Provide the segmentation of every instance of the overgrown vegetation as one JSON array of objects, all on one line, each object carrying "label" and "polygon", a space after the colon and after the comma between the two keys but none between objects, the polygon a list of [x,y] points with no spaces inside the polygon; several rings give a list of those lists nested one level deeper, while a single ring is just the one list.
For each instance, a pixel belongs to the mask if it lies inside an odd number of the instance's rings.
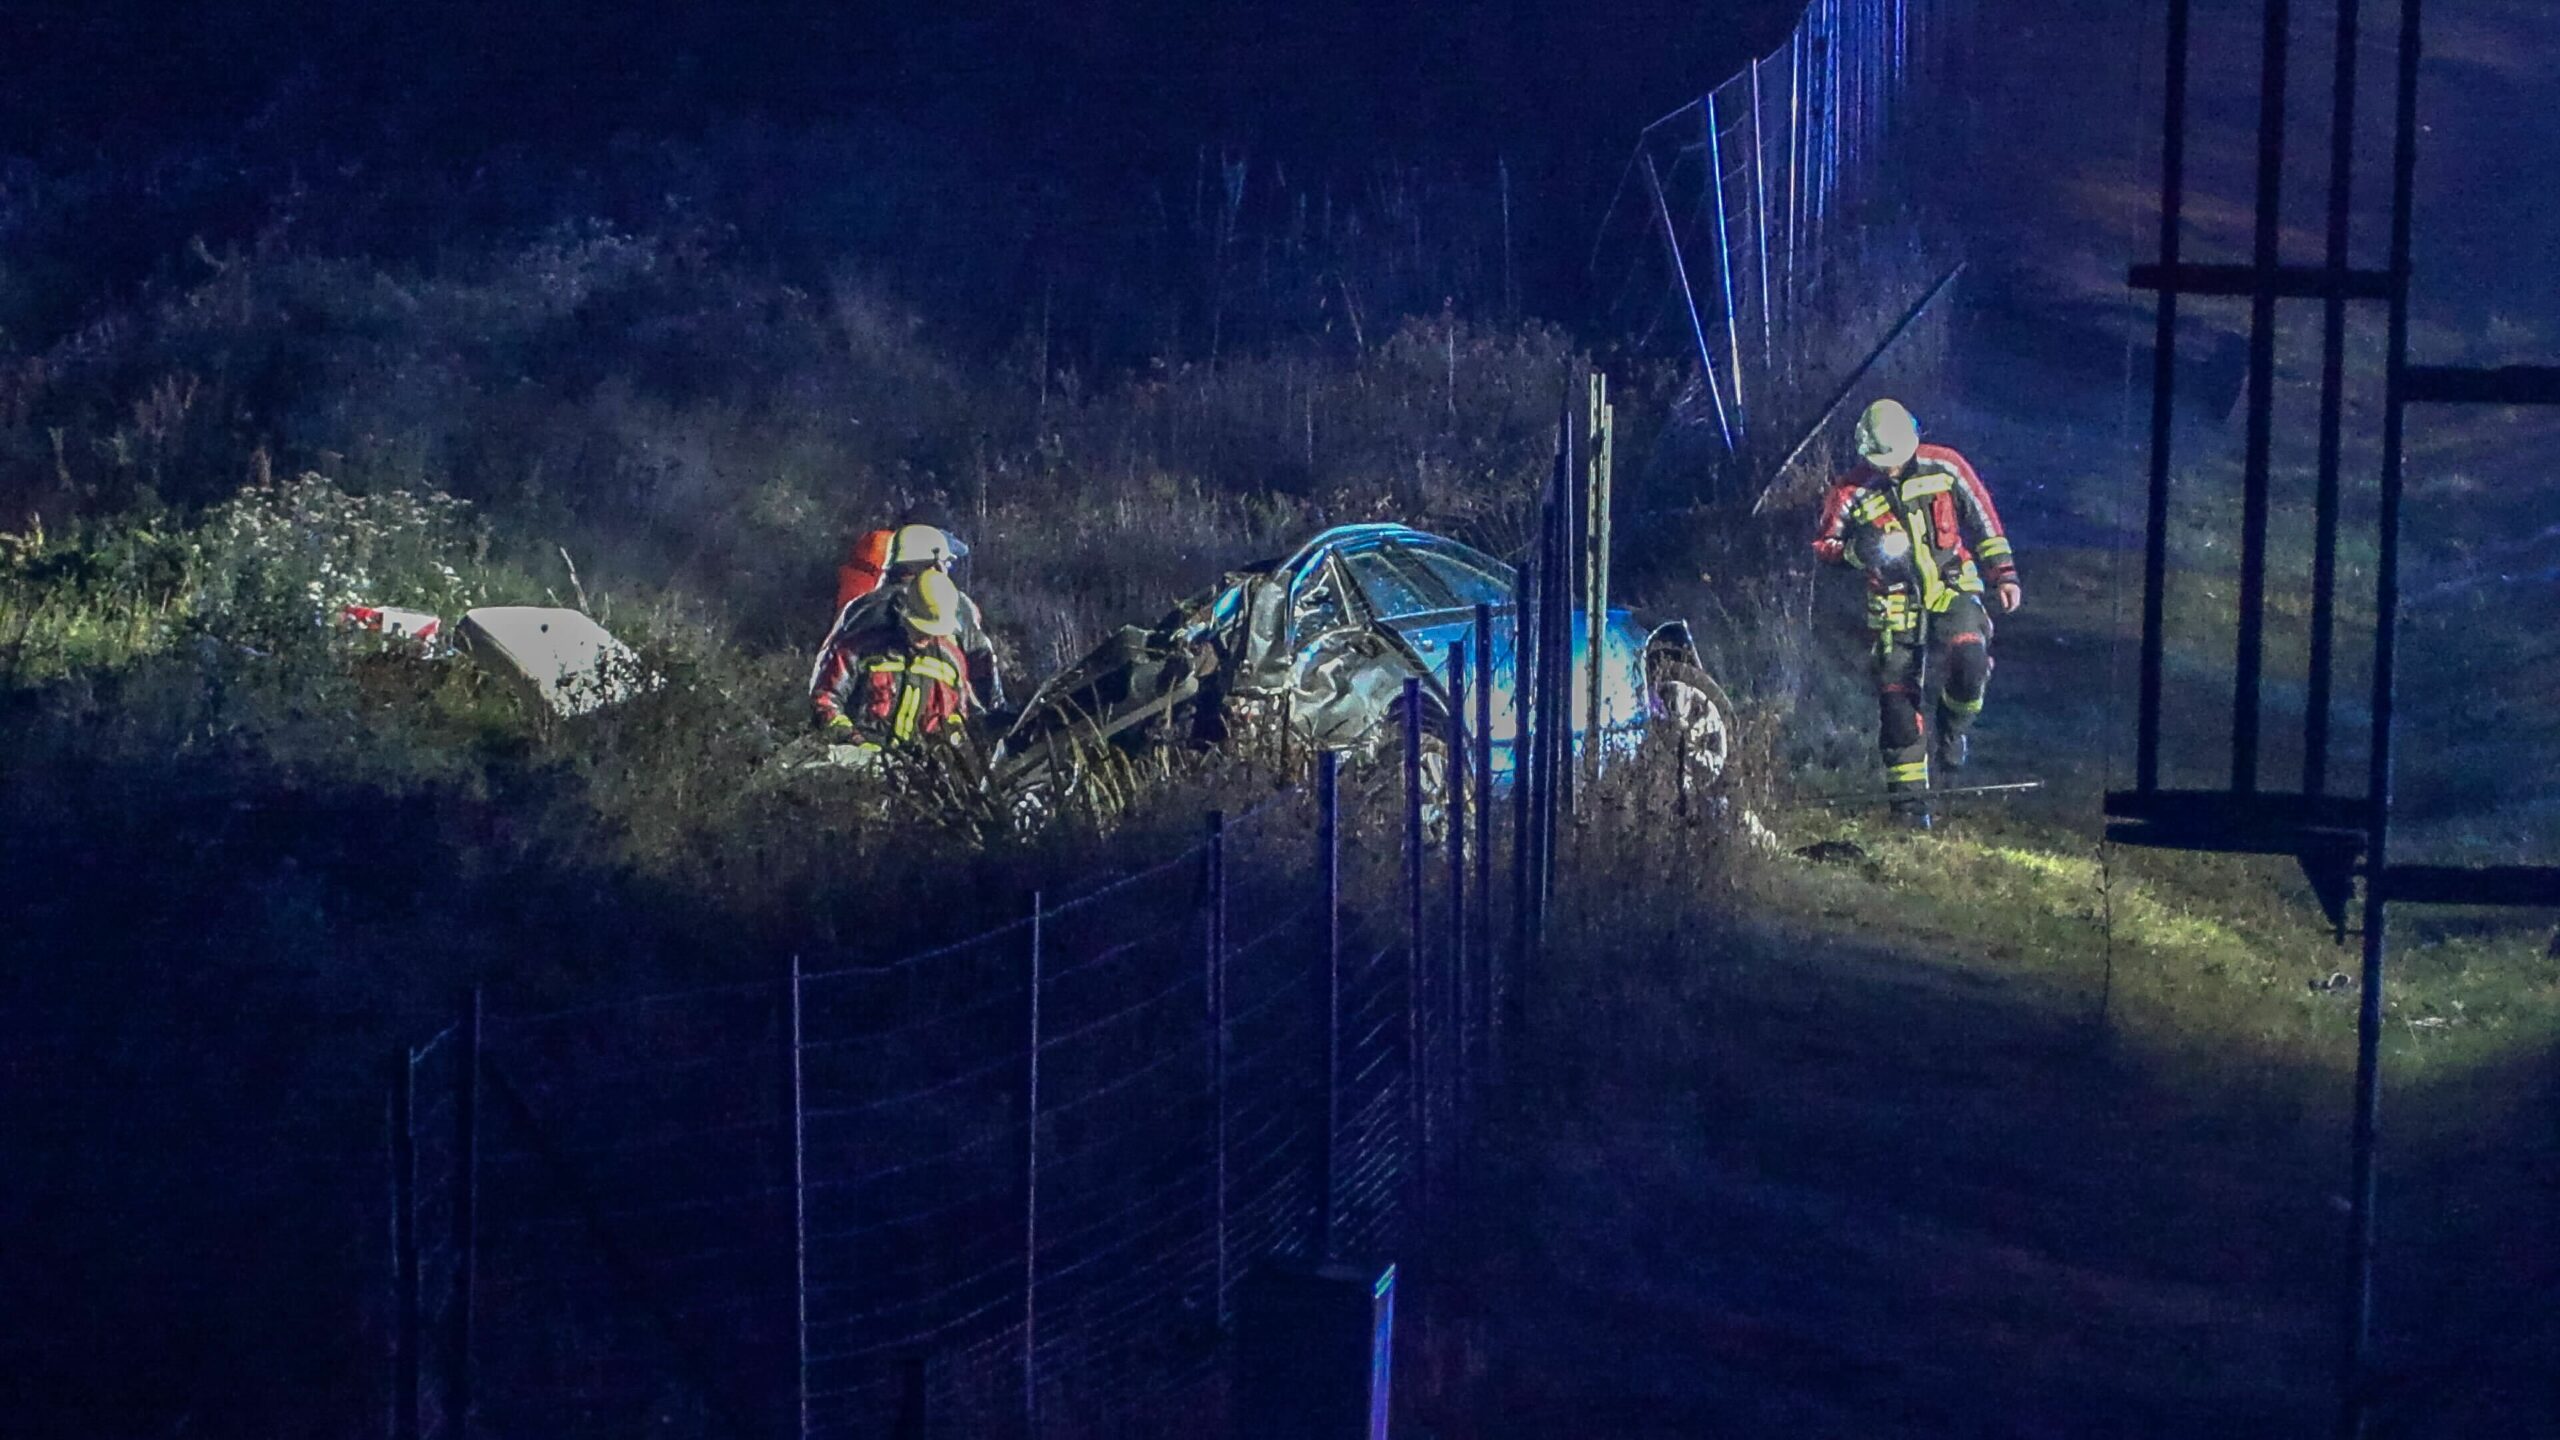
[{"label": "overgrown vegetation", "polygon": [[[1031,356],[975,365],[848,268],[820,295],[764,278],[694,229],[639,235],[583,223],[425,269],[294,254],[280,244],[226,254],[196,280],[15,368],[0,416],[0,473],[30,508],[0,546],[0,656],[30,733],[22,754],[223,752],[365,785],[506,788],[500,774],[575,777],[517,823],[582,855],[763,918],[823,913],[809,897],[880,884],[879,823],[826,824],[822,814],[890,815],[857,777],[792,775],[807,649],[824,626],[830,568],[851,532],[910,516],[951,523],[980,547],[969,576],[1021,683],[1074,656],[1098,633],[1327,523],[1392,517],[1516,550],[1572,348],[1554,329],[1485,327],[1444,311],[1250,355],[1094,376]],[[1721,678],[1758,708],[1748,803],[1775,815],[1803,781],[1859,789],[1872,739],[1855,619],[1798,555],[1791,498],[1832,463],[1818,447],[1766,517],[1722,515],[1629,545],[1622,582],[1640,604],[1698,619]],[[413,606],[451,617],[475,602],[580,602],[627,635],[672,683],[619,713],[573,723],[520,713],[465,666],[425,663],[342,632],[335,611],[352,602]],[[965,804],[937,803],[895,828],[955,857],[1018,844]],[[2049,621],[2094,637],[2113,624],[2089,574],[2055,568]],[[2043,834],[2002,882],[2050,888],[2078,872],[2078,827]],[[1675,406],[1660,376],[1622,375],[1627,455],[1661,451],[1643,419]],[[1927,328],[1893,363],[1925,369],[1946,341]],[[2208,975],[2229,966],[2202,940],[2170,946]],[[1645,499],[1678,498],[1658,473]]]}]

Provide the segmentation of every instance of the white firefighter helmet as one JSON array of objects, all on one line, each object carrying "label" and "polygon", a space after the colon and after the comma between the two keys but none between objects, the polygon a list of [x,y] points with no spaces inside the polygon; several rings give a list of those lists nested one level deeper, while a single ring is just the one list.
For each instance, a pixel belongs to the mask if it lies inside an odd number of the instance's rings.
[{"label": "white firefighter helmet", "polygon": [[969,554],[967,546],[940,528],[925,524],[908,524],[899,528],[893,536],[888,562],[892,566],[923,564],[944,566]]},{"label": "white firefighter helmet", "polygon": [[1919,445],[1919,432],[1916,420],[1900,402],[1886,397],[1865,407],[1856,425],[1855,444],[1858,453],[1869,465],[1884,471],[1898,470],[1915,456]]}]

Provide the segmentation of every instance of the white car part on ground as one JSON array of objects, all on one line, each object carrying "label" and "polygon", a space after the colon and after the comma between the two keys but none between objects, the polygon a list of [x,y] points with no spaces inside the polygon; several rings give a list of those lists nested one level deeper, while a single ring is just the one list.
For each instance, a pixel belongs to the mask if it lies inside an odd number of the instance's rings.
[{"label": "white car part on ground", "polygon": [[485,669],[515,681],[538,702],[559,715],[574,716],[605,708],[656,688],[660,678],[647,672],[636,653],[588,616],[571,608],[521,607],[483,607],[466,613],[458,625],[458,647]]}]

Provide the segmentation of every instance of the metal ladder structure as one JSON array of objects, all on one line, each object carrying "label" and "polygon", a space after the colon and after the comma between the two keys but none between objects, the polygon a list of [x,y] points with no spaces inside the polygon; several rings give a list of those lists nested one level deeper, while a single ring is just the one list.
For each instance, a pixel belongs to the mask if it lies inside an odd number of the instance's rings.
[{"label": "metal ladder structure", "polygon": [[[2463,368],[2409,363],[2408,342],[2422,0],[2399,0],[2387,263],[2378,270],[2349,264],[2359,0],[2338,0],[2325,255],[2319,264],[2286,263],[2279,250],[2279,193],[2284,167],[2290,0],[2264,0],[2252,257],[2247,264],[2191,263],[2180,256],[2193,0],[2168,0],[2158,262],[2132,267],[2131,287],[2157,293],[2135,789],[2108,794],[2109,837],[2119,843],[2298,857],[2343,939],[2348,908],[2361,881],[2361,980],[2350,1199],[2351,1220],[2336,1433],[2364,1436],[2373,1399],[2374,1271],[2380,1038],[2391,907],[2403,904],[2560,907],[2560,865],[2469,867],[2396,863],[2391,857],[2394,698],[2406,410],[2414,405],[2560,406],[2560,365]],[[2245,297],[2250,303],[2241,543],[2229,784],[2223,789],[2166,789],[2159,778],[2177,303],[2182,296]],[[2269,789],[2259,771],[2277,306],[2285,301],[2319,301],[2324,313],[2303,776],[2296,790]],[[2362,795],[2328,794],[2345,357],[2344,318],[2349,303],[2387,306],[2374,589],[2370,756]]]}]

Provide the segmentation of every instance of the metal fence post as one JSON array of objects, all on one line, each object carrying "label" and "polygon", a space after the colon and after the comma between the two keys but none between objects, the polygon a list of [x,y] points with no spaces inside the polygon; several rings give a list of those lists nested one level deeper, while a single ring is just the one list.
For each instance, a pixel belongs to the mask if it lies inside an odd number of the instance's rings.
[{"label": "metal fence post", "polygon": [[1608,377],[1602,376],[1600,381],[1600,437],[1592,445],[1592,489],[1598,489],[1592,500],[1592,521],[1601,531],[1592,537],[1592,662],[1592,729],[1600,725],[1600,701],[1608,690],[1599,661],[1608,645],[1608,613],[1610,609],[1610,553],[1618,542],[1618,518],[1614,518],[1618,497],[1618,406],[1608,396]]},{"label": "metal fence post", "polygon": [[1551,644],[1550,605],[1560,577],[1553,562],[1555,507],[1551,478],[1539,505],[1531,602],[1522,620],[1529,637],[1530,663],[1522,684],[1525,756],[1515,756],[1515,769],[1522,772],[1524,797],[1519,919],[1520,945],[1513,964],[1523,966],[1536,932],[1540,878],[1544,873],[1546,826],[1553,777],[1547,763],[1554,718],[1551,705],[1552,675],[1557,659]]},{"label": "metal fence post", "polygon": [[[1580,781],[1576,762],[1578,738],[1573,708],[1578,684],[1575,656],[1575,611],[1586,597],[1583,552],[1586,540],[1589,439],[1576,422],[1586,419],[1588,376],[1570,374],[1559,416],[1563,442],[1560,467],[1553,481],[1556,513],[1553,543],[1556,573],[1562,578],[1553,600],[1552,623],[1560,663],[1552,693],[1560,725],[1552,752],[1556,813],[1567,816],[1575,812]],[[1546,848],[1548,872],[1555,870],[1559,831],[1551,819]]]},{"label": "metal fence post", "polygon": [[1522,963],[1529,943],[1536,834],[1537,727],[1543,719],[1538,692],[1541,665],[1537,599],[1543,546],[1532,548],[1535,558],[1525,573],[1516,613],[1513,700],[1516,718],[1513,744],[1510,929],[1508,951],[1488,967],[1486,1030],[1489,1056],[1498,1065],[1501,1022],[1506,1010],[1507,970]]},{"label": "metal fence post", "polygon": [[1752,113],[1751,143],[1754,193],[1755,251],[1758,273],[1764,371],[1774,375],[1774,336],[1770,310],[1771,286],[1769,259],[1770,227],[1762,108],[1761,59],[1755,56],[1749,66],[1749,83]]},{"label": "metal fence post", "polygon": [[1213,1111],[1212,1134],[1212,1205],[1215,1261],[1212,1311],[1222,1325],[1229,1319],[1230,1264],[1228,1214],[1229,1192],[1228,1160],[1229,1140],[1227,888],[1226,816],[1222,810],[1208,815],[1207,956],[1206,996],[1208,1013]]},{"label": "metal fence post", "polygon": [[423,1306],[418,1221],[416,1134],[415,1053],[404,1046],[399,1050],[394,1079],[391,1134],[394,1195],[393,1213],[395,1253],[395,1388],[391,1418],[392,1440],[418,1440],[422,1399],[421,1339]]},{"label": "metal fence post", "polygon": [[1716,91],[1710,90],[1703,98],[1701,104],[1709,160],[1710,182],[1714,193],[1720,278],[1734,398],[1733,427],[1746,450],[1750,444],[1749,406],[1747,400],[1739,338],[1736,294],[1732,275],[1731,232],[1726,196]]},{"label": "metal fence post", "polygon": [[454,1208],[457,1250],[453,1300],[455,1332],[453,1346],[452,1416],[460,1435],[469,1436],[473,1425],[473,1356],[474,1352],[479,1146],[479,1098],[483,1059],[483,990],[475,984],[468,993],[463,1016],[461,1066],[457,1104],[458,1149],[454,1180]]},{"label": "metal fence post", "polygon": [[[1492,722],[1495,667],[1491,605],[1479,602],[1474,616],[1475,718],[1472,766],[1478,800],[1474,814],[1474,933],[1477,950],[1474,960],[1460,960],[1475,967],[1474,1002],[1481,1007],[1490,992],[1493,940],[1492,832],[1493,820]],[[1474,1026],[1476,1012],[1471,1009],[1464,1024]],[[1490,1071],[1491,1055],[1488,1047],[1485,1064]]]},{"label": "metal fence post", "polygon": [[1442,981],[1448,1039],[1442,1087],[1452,1119],[1463,1094],[1467,1069],[1465,1030],[1468,999],[1466,981],[1467,934],[1466,829],[1468,818],[1471,750],[1465,727],[1468,693],[1469,642],[1460,638],[1450,649],[1447,682],[1449,699],[1444,732],[1446,785],[1445,834],[1447,865],[1447,947]]},{"label": "metal fence post", "polygon": [[1043,896],[1034,890],[1031,902],[1027,999],[1027,1028],[1024,1153],[1026,1182],[1025,1189],[1022,1334],[1022,1407],[1026,1437],[1038,1435],[1038,1411],[1036,1358],[1038,1267],[1040,1065],[1042,1042],[1041,1003],[1044,961]]},{"label": "metal fence post", "polygon": [[1324,918],[1323,1006],[1325,1034],[1322,1129],[1319,1138],[1316,1207],[1317,1232],[1316,1257],[1329,1262],[1335,1255],[1335,1188],[1340,1110],[1342,969],[1341,965],[1338,752],[1326,750],[1319,753],[1319,839]]},{"label": "metal fence post", "polygon": [[[2387,876],[2395,777],[2394,725],[2399,640],[2401,524],[2405,479],[2405,430],[2417,127],[2417,85],[2421,74],[2422,33],[2418,0],[2403,5],[2394,89],[2393,194],[2388,246],[2389,302],[2386,325],[2386,377],[2376,572],[2376,625],[2371,676],[2372,735],[2367,770],[2367,866],[2374,877]],[[2357,1440],[2368,1431],[2376,1298],[2374,1269],[2379,1243],[2377,1154],[2388,935],[2388,891],[2370,882],[2363,894],[2356,1088],[2351,1132],[2350,1279],[2338,1434]]]},{"label": "metal fence post", "polygon": [[1408,939],[1406,974],[1406,1045],[1409,1159],[1418,1193],[1427,1199],[1426,1160],[1429,1150],[1429,1120],[1426,1087],[1424,964],[1425,944],[1425,874],[1428,851],[1422,788],[1422,681],[1409,675],[1404,684],[1404,777],[1405,879]]},{"label": "metal fence post", "polygon": [[790,962],[788,1004],[791,1091],[790,1096],[793,1154],[795,1290],[794,1336],[796,1367],[795,1390],[799,1436],[804,1440],[810,1429],[808,1263],[808,1186],[806,1156],[806,1106],[805,1102],[803,974],[800,957],[795,951]]},{"label": "metal fence post", "polygon": [[[1800,230],[1802,195],[1800,180],[1803,127],[1803,88],[1805,56],[1805,28],[1801,20],[1789,35],[1789,104],[1786,178],[1786,245],[1783,293],[1789,304],[1791,317],[1799,297],[1796,273],[1796,262]],[[1792,348],[1800,355],[1803,346],[1797,342]]]},{"label": "metal fence post", "polygon": [[1569,393],[1559,418],[1562,443],[1557,473],[1553,478],[1548,529],[1549,567],[1556,580],[1544,596],[1546,631],[1541,644],[1554,661],[1547,666],[1542,702],[1548,723],[1542,789],[1540,861],[1536,940],[1542,939],[1556,871],[1560,816],[1569,811],[1573,798],[1572,752],[1575,738],[1571,711],[1574,670],[1571,616],[1577,597],[1577,576],[1573,556],[1579,486],[1578,445],[1572,423],[1574,407]]},{"label": "metal fence post", "polygon": [[1840,24],[1837,0],[1823,0],[1823,29],[1825,41],[1825,92],[1828,115],[1823,163],[1823,193],[1826,217],[1836,208],[1841,177],[1844,134],[1848,119],[1846,100],[1842,86]]},{"label": "metal fence post", "polygon": [[1575,589],[1570,540],[1576,508],[1570,498],[1575,488],[1573,409],[1569,392],[1559,414],[1559,451],[1544,510],[1544,572],[1549,578],[1541,588],[1539,721],[1541,737],[1537,800],[1538,831],[1531,943],[1542,941],[1556,866],[1559,816],[1571,804],[1572,778],[1569,760],[1573,739],[1571,704],[1573,664],[1570,618]]},{"label": "metal fence post", "polygon": [[[1556,888],[1556,818],[1568,800],[1573,767],[1563,763],[1572,752],[1574,653],[1571,622],[1574,582],[1566,535],[1572,524],[1572,505],[1567,505],[1567,489],[1572,489],[1572,401],[1556,423],[1559,434],[1554,475],[1549,481],[1544,518],[1546,584],[1539,586],[1539,786],[1532,818],[1536,825],[1535,862],[1528,877],[1528,951],[1534,952],[1546,939],[1546,904]],[[1507,1020],[1518,1020],[1527,955],[1523,952],[1523,971],[1513,976]]]},{"label": "metal fence post", "polygon": [[1602,683],[1605,669],[1599,662],[1605,640],[1605,613],[1598,603],[1601,585],[1596,560],[1603,533],[1599,512],[1600,417],[1607,377],[1595,367],[1585,375],[1582,465],[1577,473],[1578,522],[1574,531],[1578,544],[1575,557],[1581,601],[1577,629],[1584,646],[1584,666],[1576,672],[1573,698],[1584,705],[1582,742],[1572,751],[1578,794],[1596,776],[1601,757]]}]

